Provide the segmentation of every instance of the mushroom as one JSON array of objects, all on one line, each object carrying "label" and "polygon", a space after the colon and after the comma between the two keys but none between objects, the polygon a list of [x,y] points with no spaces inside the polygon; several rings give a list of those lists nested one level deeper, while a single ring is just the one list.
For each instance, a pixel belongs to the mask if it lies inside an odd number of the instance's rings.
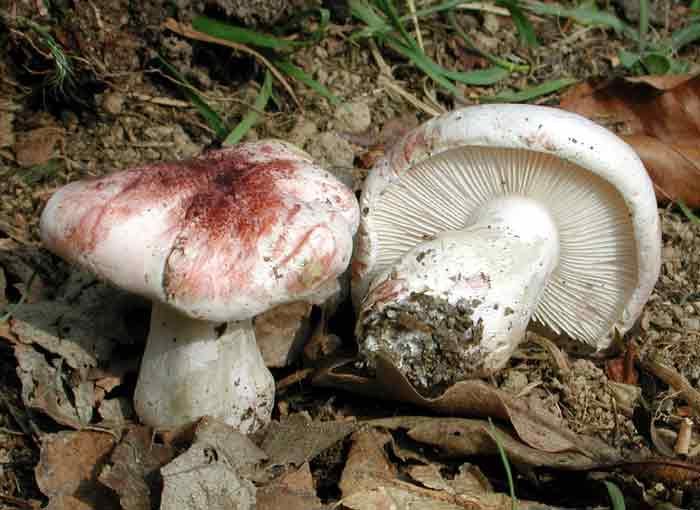
[{"label": "mushroom", "polygon": [[370,361],[381,351],[419,388],[447,385],[462,379],[489,375],[505,365],[531,324],[548,334],[576,340],[598,352],[608,348],[615,330],[622,334],[633,325],[652,290],[660,270],[660,230],[653,185],[636,153],[613,133],[580,116],[554,108],[526,105],[484,105],[458,110],[431,120],[404,137],[375,165],[365,183],[360,201],[361,219],[353,264],[353,298],[359,310],[357,333],[361,349]]},{"label": "mushroom", "polygon": [[47,248],[115,285],[153,300],[150,330],[134,397],[136,410],[143,423],[162,429],[175,428],[207,414],[218,418],[246,433],[268,424],[274,399],[274,381],[257,348],[251,318],[271,307],[291,301],[322,302],[338,289],[337,278],[348,266],[360,214],[353,193],[329,173],[315,165],[307,154],[282,141],[264,141],[213,151],[190,161],[142,166],[92,180],[74,182],[58,190],[47,203],[40,221],[41,238]]}]

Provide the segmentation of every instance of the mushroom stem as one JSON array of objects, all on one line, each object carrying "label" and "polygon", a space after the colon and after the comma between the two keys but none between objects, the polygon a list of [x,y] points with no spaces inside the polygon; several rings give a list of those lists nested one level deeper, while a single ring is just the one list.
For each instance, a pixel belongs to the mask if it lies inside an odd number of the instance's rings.
[{"label": "mushroom stem", "polygon": [[484,205],[468,220],[464,229],[442,233],[407,252],[393,267],[377,276],[362,304],[358,329],[361,348],[370,358],[381,351],[418,387],[426,388],[492,373],[505,364],[521,340],[559,258],[559,238],[557,226],[546,208],[533,199],[519,196],[507,196],[495,199]]},{"label": "mushroom stem", "polygon": [[222,323],[193,319],[166,305],[153,303],[150,331],[142,361],[134,398],[136,411],[143,422],[155,428],[166,429],[178,427],[206,415],[215,417],[245,433],[253,432],[269,422],[274,399],[274,379],[265,365],[257,345],[251,319]]}]

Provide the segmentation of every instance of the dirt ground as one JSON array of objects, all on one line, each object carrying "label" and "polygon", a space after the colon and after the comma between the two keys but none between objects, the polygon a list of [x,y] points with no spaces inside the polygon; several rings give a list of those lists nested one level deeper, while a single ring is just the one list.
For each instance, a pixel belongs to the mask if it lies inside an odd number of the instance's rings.
[{"label": "dirt ground", "polygon": [[[137,7],[124,0],[116,2],[52,2],[49,10],[40,2],[0,2],[2,26],[0,37],[0,286],[0,307],[18,302],[35,303],[65,296],[66,285],[77,278],[67,265],[40,249],[37,227],[39,215],[49,195],[63,184],[138,164],[191,157],[218,144],[215,133],[157,63],[158,53],[181,72],[231,127],[247,113],[259,91],[264,68],[248,54],[182,37],[161,26],[167,16],[188,23],[205,2],[144,2]],[[700,465],[699,404],[684,388],[700,388],[700,229],[673,204],[660,207],[663,230],[662,274],[637,328],[620,341],[621,355],[613,359],[575,358],[533,334],[504,371],[486,381],[506,394],[535,403],[563,420],[568,431],[597,438],[616,451],[677,460],[683,467],[660,461],[637,469],[561,471],[553,469],[537,476],[530,467],[519,470],[516,485],[522,498],[554,505],[583,508],[609,504],[601,485],[591,494],[596,479],[615,481],[629,499],[630,507],[700,508],[700,480],[687,465]],[[494,86],[461,86],[459,98],[448,94],[390,50],[348,38],[359,26],[344,13],[344,2],[331,2],[334,18],[321,42],[296,52],[292,60],[342,100],[337,106],[299,83],[291,82],[299,104],[280,86],[275,85],[275,102],[245,136],[246,141],[271,137],[292,141],[358,191],[371,163],[396,136],[436,113],[479,102],[479,98],[560,78],[584,79],[624,75],[616,52],[632,44],[614,32],[547,16],[530,17],[542,45],[525,50],[511,18],[487,6],[459,11],[458,19],[478,46],[500,56],[531,65],[532,73],[516,73]],[[71,428],[26,405],[21,368],[6,318],[0,325],[0,392],[0,508],[34,508],[48,499],[36,482],[42,435]],[[305,412],[314,419],[330,421],[420,414],[426,412],[406,404],[390,404],[331,389],[311,386],[301,373],[302,384],[291,384],[279,392],[275,417]],[[422,23],[426,53],[447,68],[480,69],[488,63],[463,46],[440,15]],[[310,464],[315,489],[325,505],[340,499],[338,484],[350,445],[347,439],[320,453]],[[59,88],[49,83],[55,60],[26,20],[45,26],[71,57],[72,78]],[[662,40],[683,24],[687,13],[680,2],[653,2],[652,37]],[[508,490],[497,456],[475,459],[499,492]],[[352,352],[351,322],[342,317],[330,321],[328,331],[344,341],[340,352]],[[673,453],[682,422],[694,423],[689,452]],[[143,338],[147,310],[137,302],[130,327],[133,338]],[[206,13],[222,19],[237,12],[237,2],[214,2]],[[142,345],[127,342],[111,354],[137,361]],[[635,24],[633,8],[625,0],[609,6],[623,18]],[[135,382],[133,371],[112,396],[128,398]],[[278,381],[304,371],[298,364],[273,371]],[[691,44],[680,57],[698,63],[700,47]],[[556,92],[530,102],[558,105]],[[61,356],[36,347],[56,367]],[[394,460],[401,458],[398,435],[394,433]],[[250,22],[261,21],[244,13],[240,16]]]}]

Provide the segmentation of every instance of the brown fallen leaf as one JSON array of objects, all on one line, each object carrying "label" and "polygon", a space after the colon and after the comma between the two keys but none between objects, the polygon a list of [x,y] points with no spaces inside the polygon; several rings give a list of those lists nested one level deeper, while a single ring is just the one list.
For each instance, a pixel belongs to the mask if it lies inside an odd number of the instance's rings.
[{"label": "brown fallen leaf", "polygon": [[267,367],[279,368],[290,365],[298,359],[310,334],[310,320],[312,305],[306,302],[295,302],[275,307],[255,318],[254,323],[257,343]]},{"label": "brown fallen leaf", "polygon": [[152,429],[144,426],[138,426],[130,429],[113,451],[109,460],[99,474],[99,481],[118,494],[122,510],[150,510],[159,502],[163,484],[159,469],[174,458],[176,452],[173,447],[154,443]]},{"label": "brown fallen leaf", "polygon": [[298,470],[287,473],[280,478],[269,484],[258,489],[257,494],[257,510],[317,510],[324,507],[316,493],[310,469],[309,463],[304,463]]},{"label": "brown fallen leaf", "polygon": [[[452,479],[445,479],[440,473],[438,466],[430,465],[408,468],[409,477],[421,485],[408,482],[391,462],[383,446],[391,440],[391,435],[384,431],[372,428],[365,428],[352,435],[353,442],[340,483],[343,507],[355,510],[424,509],[451,510],[509,510],[513,508],[513,502],[510,497],[504,494],[492,492],[488,483],[485,479],[468,466]],[[552,509],[545,505],[520,500],[516,503],[518,508],[533,510],[537,508],[543,510]]]},{"label": "brown fallen leaf", "polygon": [[63,365],[59,360],[58,366],[54,366],[47,361],[43,354],[28,346],[17,344],[14,348],[15,356],[18,362],[17,373],[22,384],[22,399],[26,407],[44,412],[58,423],[72,428],[79,429],[89,424],[92,418],[94,401],[94,385],[89,380],[76,385],[71,383],[71,370]]},{"label": "brown fallen leaf", "polygon": [[565,427],[561,419],[523,399],[519,399],[480,380],[469,380],[456,383],[436,398],[427,398],[421,395],[388,359],[380,355],[376,359],[376,378],[373,379],[341,371],[344,365],[352,365],[354,360],[340,361],[319,371],[313,379],[314,384],[339,388],[374,397],[410,403],[445,415],[471,417],[492,417],[510,422],[521,440],[529,446],[544,452],[576,451],[586,456],[593,462],[602,464],[619,460],[619,453],[600,439],[575,433]]},{"label": "brown fallen leaf", "polygon": [[[23,296],[25,303],[33,303],[49,297],[53,291],[57,272],[47,253],[32,245],[9,238],[0,238],[0,264],[8,281],[18,282],[13,285],[18,292]],[[0,215],[0,231],[11,235],[3,225],[3,219]]]},{"label": "brown fallen leaf", "polygon": [[606,126],[616,132],[635,149],[647,168],[657,191],[657,198],[662,201],[681,200],[691,207],[700,207],[700,149],[697,142],[700,137],[700,77],[665,76],[630,79],[618,79],[598,85],[590,82],[580,84],[571,88],[562,96],[560,107],[580,114]]},{"label": "brown fallen leaf", "polygon": [[87,502],[73,496],[58,496],[51,498],[48,504],[43,510],[101,510],[99,507],[89,502]]},{"label": "brown fallen leaf", "polygon": [[[437,417],[395,417],[370,421],[371,426],[383,427],[389,429],[406,429],[408,437],[415,441],[435,447],[447,458],[462,458],[478,455],[498,455],[498,449],[490,424],[485,420]],[[584,470],[600,467],[601,464],[576,451],[546,452],[528,446],[512,436],[511,432],[500,426],[496,426],[496,432],[502,447],[510,460],[518,464],[536,467],[549,467],[573,470]]]},{"label": "brown fallen leaf", "polygon": [[300,413],[283,418],[279,421],[273,421],[267,428],[261,447],[269,459],[263,468],[269,473],[279,467],[300,466],[314,458],[322,452],[344,438],[355,430],[358,426],[357,422],[347,421],[314,421]]},{"label": "brown fallen leaf", "polygon": [[233,508],[240,510],[254,510],[256,503],[256,488],[246,477],[266,456],[245,436],[226,424],[210,418],[203,418],[197,425],[194,442],[189,449],[161,469],[164,485],[160,510],[225,510]]},{"label": "brown fallen leaf", "polygon": [[37,484],[43,493],[50,498],[54,508],[80,508],[80,506],[65,506],[74,498],[84,504],[87,509],[113,510],[121,509],[112,491],[98,482],[97,474],[114,446],[115,440],[110,434],[93,431],[64,431],[58,433],[45,435],[42,441],[40,459],[35,471]]}]

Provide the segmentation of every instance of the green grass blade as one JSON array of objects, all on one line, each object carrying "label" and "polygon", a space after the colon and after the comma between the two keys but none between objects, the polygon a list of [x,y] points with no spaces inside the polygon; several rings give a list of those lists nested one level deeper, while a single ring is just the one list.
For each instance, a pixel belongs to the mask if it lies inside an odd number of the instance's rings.
[{"label": "green grass blade", "polygon": [[673,51],[678,51],[687,45],[700,39],[700,22],[694,22],[672,33],[671,38],[671,44]]},{"label": "green grass blade", "polygon": [[612,506],[612,510],[625,510],[625,504],[624,497],[622,493],[618,487],[613,483],[608,481],[604,481]]},{"label": "green grass blade", "polygon": [[582,3],[574,8],[566,8],[557,3],[545,3],[533,0],[529,0],[520,4],[523,8],[533,13],[545,16],[555,16],[571,19],[581,24],[586,25],[602,26],[610,28],[629,37],[633,40],[638,42],[638,33],[637,29],[628,25],[611,13],[606,11],[601,11],[597,6],[594,0]]},{"label": "green grass blade", "polygon": [[496,444],[500,457],[505,469],[511,498],[511,506],[512,510],[517,510],[517,499],[515,493],[515,487],[513,479],[512,472],[507,456],[500,439],[499,431],[497,430],[490,417],[489,416],[490,434]]},{"label": "green grass blade", "polygon": [[226,138],[222,144],[225,146],[237,144],[257,121],[260,115],[265,109],[270,98],[272,90],[272,75],[269,70],[266,70],[264,81],[260,91],[254,102],[253,108],[248,112]]},{"label": "green grass blade", "polygon": [[193,28],[198,31],[217,38],[227,40],[235,43],[281,51],[288,50],[293,50],[306,45],[307,43],[295,41],[291,41],[261,33],[256,31],[220,22],[204,16],[197,16],[192,22]]},{"label": "green grass blade", "polygon": [[521,42],[528,47],[535,47],[539,45],[539,42],[536,36],[534,28],[521,9],[517,0],[500,0],[496,3],[506,8],[509,12],[518,32]]},{"label": "green grass blade", "polygon": [[379,36],[391,32],[391,26],[386,23],[385,19],[380,16],[371,5],[362,0],[350,0],[349,3],[352,16],[357,19],[363,22],[367,27],[362,30],[358,33],[351,35],[350,40],[354,40],[363,37],[370,37]]},{"label": "green grass blade", "polygon": [[639,48],[640,52],[644,51],[646,47],[646,40],[649,28],[649,4],[648,0],[639,0]]},{"label": "green grass blade", "polygon": [[166,72],[180,84],[180,89],[189,101],[194,105],[210,127],[216,134],[217,138],[224,139],[229,132],[220,116],[207,104],[183,76],[169,63],[165,60],[162,56],[158,55],[157,60],[162,65]]},{"label": "green grass blade", "polygon": [[[477,1],[479,0],[448,0],[440,4],[416,10],[416,17],[420,18],[428,16],[437,13],[445,11],[451,12],[457,6]],[[405,21],[409,19],[411,15],[402,16],[401,20]]]},{"label": "green grass blade", "polygon": [[[352,16],[362,21],[368,26],[350,35],[349,40],[354,41],[362,38],[373,37],[380,37],[389,33],[393,30],[391,25],[383,19],[363,0],[349,0],[350,7]],[[433,14],[454,9],[458,5],[469,3],[478,0],[448,0],[440,4],[417,10],[415,15],[419,20]],[[402,24],[411,20],[411,15],[403,15],[399,19]]]},{"label": "green grass blade", "polygon": [[418,49],[409,48],[401,45],[399,41],[395,40],[387,40],[387,44],[393,49],[403,55],[435,81],[453,93],[457,93],[457,89],[449,80],[460,82],[469,85],[489,85],[497,82],[508,76],[509,72],[505,69],[498,67],[493,67],[488,69],[465,72],[460,72],[446,69],[434,62]]},{"label": "green grass blade", "polygon": [[684,214],[690,222],[695,224],[700,225],[700,217],[693,213],[693,212],[682,200],[678,200],[677,203],[679,207]]},{"label": "green grass blade", "polygon": [[294,79],[304,84],[313,90],[313,91],[329,100],[330,103],[334,105],[340,103],[340,99],[336,96],[326,87],[314,79],[302,69],[296,66],[288,60],[277,59],[272,62],[278,69]]},{"label": "green grass blade", "polygon": [[405,28],[404,24],[400,18],[397,10],[392,0],[374,0],[381,8],[390,21],[394,29],[399,32],[404,42],[404,44],[412,48],[417,48],[417,43]]},{"label": "green grass blade", "polygon": [[482,102],[522,102],[530,100],[549,94],[576,83],[579,80],[571,78],[562,78],[553,80],[515,92],[504,92],[493,96],[480,98]]},{"label": "green grass blade", "polygon": [[468,85],[483,86],[494,84],[509,76],[510,72],[508,69],[500,66],[493,66],[486,69],[474,70],[466,72],[461,72],[448,70],[444,70],[443,75],[448,78]]},{"label": "green grass blade", "polygon": [[450,80],[443,76],[443,69],[432,61],[423,53],[417,49],[409,48],[402,44],[398,39],[392,38],[388,38],[386,44],[395,51],[405,57],[420,69],[434,81],[453,94],[459,94],[458,90]]}]

